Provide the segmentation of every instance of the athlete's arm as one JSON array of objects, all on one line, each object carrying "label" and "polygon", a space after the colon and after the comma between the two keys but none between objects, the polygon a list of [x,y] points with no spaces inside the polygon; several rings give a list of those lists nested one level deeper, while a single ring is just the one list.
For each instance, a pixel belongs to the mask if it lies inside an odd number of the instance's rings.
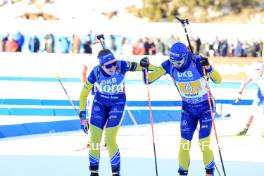
[{"label": "athlete's arm", "polygon": [[219,84],[222,82],[222,78],[218,71],[214,69],[211,67],[212,70],[209,72],[207,70],[207,75],[214,83]]},{"label": "athlete's arm", "polygon": [[83,87],[80,94],[79,101],[79,105],[80,111],[84,111],[86,110],[86,106],[87,98],[89,94],[93,87],[93,84],[88,81],[87,80]]},{"label": "athlete's arm", "polygon": [[86,106],[87,98],[93,87],[95,82],[96,82],[96,76],[93,70],[89,75],[87,79],[86,79],[80,94],[79,99],[79,105],[80,111],[84,111],[86,110]]},{"label": "athlete's arm", "polygon": [[[140,64],[143,74],[143,79],[145,84],[150,84],[152,83],[161,77],[161,76],[166,74],[166,72],[164,68],[163,69],[162,65],[159,67],[158,67],[149,63],[149,61],[148,57],[145,57],[141,59]],[[150,70],[151,72],[149,73],[148,71]]]},{"label": "athlete's arm", "polygon": [[222,80],[221,76],[217,70],[215,70],[209,62],[208,58],[200,56],[199,56],[197,57],[196,58],[196,64],[200,64],[199,65],[197,68],[200,73],[201,73],[205,72],[203,71],[203,67],[204,67],[206,72],[206,76],[211,79],[214,83],[219,84],[223,81]]},{"label": "athlete's arm", "polygon": [[252,81],[253,81],[253,78],[252,77],[248,77],[245,81],[243,81],[240,87],[238,92],[241,94],[242,94],[247,85]]},{"label": "athlete's arm", "polygon": [[160,78],[162,76],[166,74],[166,72],[162,66],[157,67],[153,65],[149,65],[149,70],[154,70],[150,72],[146,71],[146,69],[141,70],[143,71],[143,79],[146,84],[148,82],[150,84],[154,82]]},{"label": "athlete's arm", "polygon": [[253,78],[252,77],[248,77],[245,81],[243,81],[240,87],[236,98],[235,97],[235,102],[239,102],[242,98],[242,94],[247,85],[252,81],[253,81]]},{"label": "athlete's arm", "polygon": [[141,71],[141,66],[136,62],[129,62],[129,71]]}]

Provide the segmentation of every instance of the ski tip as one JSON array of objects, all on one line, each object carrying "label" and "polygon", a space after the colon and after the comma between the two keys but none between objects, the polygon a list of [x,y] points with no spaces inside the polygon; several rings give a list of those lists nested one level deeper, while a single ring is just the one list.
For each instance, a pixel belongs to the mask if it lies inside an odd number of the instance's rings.
[{"label": "ski tip", "polygon": [[225,134],[227,135],[222,135],[218,137],[242,137],[249,136],[251,135],[247,135],[246,133],[246,135],[232,134]]}]

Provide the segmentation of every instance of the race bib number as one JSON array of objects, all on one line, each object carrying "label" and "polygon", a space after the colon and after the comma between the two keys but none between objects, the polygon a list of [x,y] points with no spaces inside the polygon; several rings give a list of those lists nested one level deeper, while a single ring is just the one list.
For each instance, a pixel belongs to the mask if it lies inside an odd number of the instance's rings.
[{"label": "race bib number", "polygon": [[201,89],[202,91],[202,86],[199,80],[195,80],[197,81],[189,82],[182,82],[178,83],[179,89],[179,91],[185,94],[186,95],[192,95],[194,96],[198,94]]}]

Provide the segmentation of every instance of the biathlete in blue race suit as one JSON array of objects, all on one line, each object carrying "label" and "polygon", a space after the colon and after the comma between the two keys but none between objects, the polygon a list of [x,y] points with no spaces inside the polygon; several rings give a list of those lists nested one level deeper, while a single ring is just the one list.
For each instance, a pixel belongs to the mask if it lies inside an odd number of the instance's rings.
[{"label": "biathlete in blue race suit", "polygon": [[[153,71],[149,73],[143,70],[145,83],[151,84],[165,74],[170,74],[182,99],[181,124],[180,123],[181,137],[181,143],[179,153],[179,167],[178,172],[180,176],[186,176],[188,173],[190,158],[189,151],[190,153],[191,142],[199,121],[200,126],[199,135],[199,144],[203,154],[203,160],[207,176],[212,176],[214,173],[214,168],[215,166],[213,153],[210,147],[210,137],[212,126],[212,121],[208,99],[207,89],[206,87],[207,81],[204,76],[203,71],[204,66],[206,69],[207,77],[217,84],[221,82],[221,77],[217,71],[210,65],[208,59],[191,53],[186,46],[186,45],[180,42],[176,42],[170,49],[170,58],[162,63],[159,67],[152,69],[149,68],[149,61],[147,57],[144,58],[140,61],[140,65],[145,68]],[[210,99],[212,106],[212,110],[215,111],[215,103],[213,97],[210,92]]]},{"label": "biathlete in blue race suit", "polygon": [[[100,157],[100,144],[104,127],[105,127],[105,139],[111,163],[112,173],[113,176],[120,176],[120,152],[116,140],[117,134],[122,121],[124,109],[126,104],[125,83],[124,79],[127,71],[140,71],[143,69],[135,62],[130,62],[116,59],[111,51],[107,49],[104,49],[99,52],[98,56],[100,65],[94,67],[90,73],[80,93],[80,109],[81,127],[86,134],[90,130],[90,147],[89,156],[91,176],[98,176],[99,163]],[[88,95],[92,89],[95,93],[92,106],[90,119],[90,128],[86,117],[86,104]]]}]

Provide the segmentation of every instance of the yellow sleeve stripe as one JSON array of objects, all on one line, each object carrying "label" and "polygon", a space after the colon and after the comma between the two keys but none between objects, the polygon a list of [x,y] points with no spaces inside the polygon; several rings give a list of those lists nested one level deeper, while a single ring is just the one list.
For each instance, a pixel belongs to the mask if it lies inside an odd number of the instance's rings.
[{"label": "yellow sleeve stripe", "polygon": [[158,67],[150,65],[150,70],[154,70],[152,72],[148,73],[148,79],[149,83],[151,83],[155,81],[165,74],[167,72],[162,68],[164,67],[159,66],[161,67]]},{"label": "yellow sleeve stripe", "polygon": [[214,83],[219,84],[222,82],[222,78],[218,71],[217,71],[213,69],[211,73],[209,73],[209,76]]},{"label": "yellow sleeve stripe", "polygon": [[141,64],[137,64],[135,71],[141,71],[142,69],[140,65]]},{"label": "yellow sleeve stripe", "polygon": [[80,105],[79,104],[80,111],[84,111],[86,110],[86,106],[87,98],[89,94],[93,87],[93,84],[89,83],[91,82],[86,82],[86,83],[83,87],[81,91],[79,99],[79,103]]}]

